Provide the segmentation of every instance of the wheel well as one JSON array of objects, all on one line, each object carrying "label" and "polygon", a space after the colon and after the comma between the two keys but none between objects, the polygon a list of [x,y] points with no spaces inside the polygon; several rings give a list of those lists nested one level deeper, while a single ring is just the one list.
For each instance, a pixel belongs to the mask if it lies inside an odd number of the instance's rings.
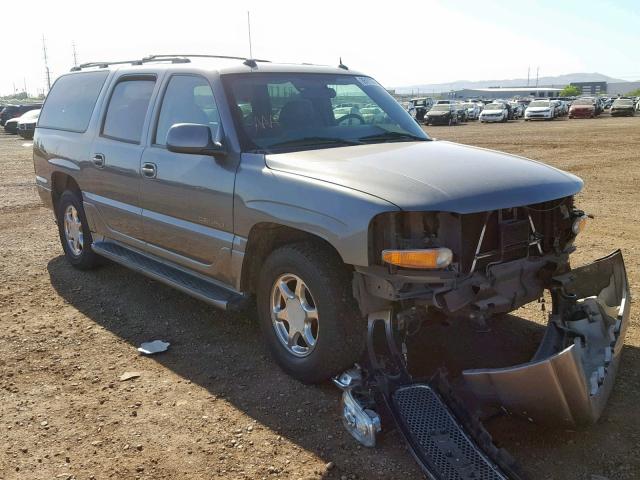
[{"label": "wheel well", "polygon": [[314,234],[283,225],[272,223],[261,223],[254,226],[250,231],[245,252],[242,271],[241,284],[241,290],[246,292],[255,293],[258,276],[262,265],[271,252],[284,245],[302,242],[310,242],[315,243],[330,250],[342,264],[343,261],[339,253],[328,241]]},{"label": "wheel well", "polygon": [[60,197],[64,191],[69,190],[80,193],[81,191],[76,181],[71,176],[61,172],[54,172],[52,176],[52,197],[53,205],[56,206],[58,201]]}]

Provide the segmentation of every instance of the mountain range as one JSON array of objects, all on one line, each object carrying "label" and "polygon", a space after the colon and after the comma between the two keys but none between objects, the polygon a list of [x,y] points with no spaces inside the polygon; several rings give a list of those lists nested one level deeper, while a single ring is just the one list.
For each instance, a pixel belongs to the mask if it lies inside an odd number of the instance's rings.
[{"label": "mountain range", "polygon": [[[518,87],[527,86],[527,78],[517,78],[515,79],[489,80],[474,81],[464,80],[458,80],[447,83],[423,84],[395,87],[396,93],[429,92],[444,92],[452,90],[497,87]],[[573,73],[555,76],[550,76],[540,77],[538,80],[538,86],[553,86],[562,87],[573,82],[590,82],[603,81],[609,83],[615,83],[624,82],[626,81],[595,72],[593,73]],[[536,81],[535,77],[529,79],[529,85],[534,86]]]}]

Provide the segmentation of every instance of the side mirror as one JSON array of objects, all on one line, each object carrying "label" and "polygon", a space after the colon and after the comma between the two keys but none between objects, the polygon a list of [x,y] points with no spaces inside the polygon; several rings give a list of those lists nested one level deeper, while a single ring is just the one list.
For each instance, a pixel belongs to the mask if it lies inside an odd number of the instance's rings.
[{"label": "side mirror", "polygon": [[213,138],[209,126],[201,124],[180,123],[172,126],[169,130],[167,136],[167,149],[172,152],[181,153],[220,156],[225,156],[226,152],[221,142],[221,130],[219,126]]}]

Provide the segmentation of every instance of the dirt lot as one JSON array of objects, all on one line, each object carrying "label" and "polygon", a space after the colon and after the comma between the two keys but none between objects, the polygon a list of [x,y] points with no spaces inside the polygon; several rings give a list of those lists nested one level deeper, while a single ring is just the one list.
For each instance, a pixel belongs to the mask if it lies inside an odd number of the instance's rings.
[{"label": "dirt lot", "polygon": [[[395,432],[384,436],[376,450],[360,448],[343,429],[338,418],[339,392],[329,384],[312,388],[297,383],[278,371],[263,347],[252,314],[228,315],[153,281],[112,264],[91,272],[75,272],[63,259],[51,213],[41,207],[34,186],[30,149],[24,140],[0,134],[0,479],[104,478],[205,479],[220,478],[259,479],[361,478],[414,479],[423,478]],[[564,120],[542,123],[476,124],[428,129],[435,137],[524,155],[576,173],[587,182],[578,202],[596,218],[579,240],[575,264],[599,257],[618,247],[623,249],[633,293],[638,295],[640,248],[640,118],[604,118],[592,120]],[[496,440],[513,454],[534,479],[640,479],[640,330],[638,310],[634,307],[618,380],[601,423],[586,430],[548,430],[520,419],[501,417],[487,424]],[[416,373],[425,373],[431,365],[447,364],[453,374],[470,364],[506,365],[528,359],[541,336],[545,315],[535,303],[511,315],[497,318],[490,324],[495,335],[480,333],[462,325],[429,325],[415,341],[423,345],[411,364]],[[169,352],[153,357],[139,357],[135,347],[151,338],[171,341]],[[126,371],[140,372],[140,378],[122,382],[118,378]]]}]

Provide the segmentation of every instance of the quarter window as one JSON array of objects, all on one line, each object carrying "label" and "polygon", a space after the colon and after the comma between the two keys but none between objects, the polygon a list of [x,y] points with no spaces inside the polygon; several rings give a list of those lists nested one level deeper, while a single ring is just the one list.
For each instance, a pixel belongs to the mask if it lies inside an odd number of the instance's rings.
[{"label": "quarter window", "polygon": [[39,119],[38,127],[79,132],[86,131],[97,99],[109,72],[87,72],[62,76],[56,81],[47,98]]},{"label": "quarter window", "polygon": [[155,79],[127,79],[119,81],[113,90],[105,118],[102,134],[107,137],[118,140],[134,143],[140,143],[144,122],[155,83]]},{"label": "quarter window", "polygon": [[174,75],[169,82],[163,100],[155,136],[155,144],[165,145],[169,129],[174,125],[180,123],[191,123],[207,125],[212,129],[212,135],[220,122],[218,110],[210,85],[203,77],[192,75]]}]

